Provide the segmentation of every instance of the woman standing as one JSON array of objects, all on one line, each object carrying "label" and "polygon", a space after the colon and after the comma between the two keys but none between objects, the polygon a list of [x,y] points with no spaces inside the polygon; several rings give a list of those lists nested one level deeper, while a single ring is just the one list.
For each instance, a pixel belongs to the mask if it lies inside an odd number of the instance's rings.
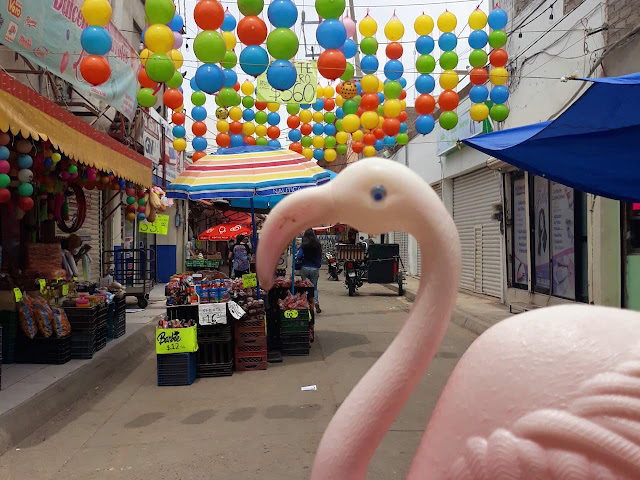
[{"label": "woman standing", "polygon": [[249,273],[250,265],[250,251],[248,246],[243,243],[244,235],[240,235],[236,238],[236,242],[232,253],[234,274],[235,278],[242,278],[242,275]]},{"label": "woman standing", "polygon": [[317,313],[321,313],[321,309],[319,303],[318,288],[319,270],[321,266],[322,252],[322,248],[320,243],[312,229],[309,229],[304,232],[301,246],[296,258],[296,266],[300,266],[302,279],[308,279],[314,284],[314,295]]}]

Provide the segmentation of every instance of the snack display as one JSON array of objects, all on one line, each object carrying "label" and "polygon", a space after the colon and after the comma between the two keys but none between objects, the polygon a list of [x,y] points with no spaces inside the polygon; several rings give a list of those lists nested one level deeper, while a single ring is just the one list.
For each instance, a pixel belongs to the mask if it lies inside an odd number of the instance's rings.
[{"label": "snack display", "polygon": [[19,324],[23,333],[30,339],[34,339],[38,331],[38,327],[35,318],[35,309],[36,305],[29,296],[25,296],[20,304],[19,303],[18,312]]},{"label": "snack display", "polygon": [[304,310],[309,309],[310,305],[306,294],[300,293],[294,295],[289,292],[286,298],[278,300],[278,305],[281,310]]}]

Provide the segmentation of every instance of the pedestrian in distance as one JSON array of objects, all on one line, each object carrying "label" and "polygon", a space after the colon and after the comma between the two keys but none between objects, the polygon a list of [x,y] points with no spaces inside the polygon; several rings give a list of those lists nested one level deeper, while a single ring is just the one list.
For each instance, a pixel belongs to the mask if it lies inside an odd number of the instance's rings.
[{"label": "pedestrian in distance", "polygon": [[242,278],[242,276],[249,273],[250,265],[250,251],[248,246],[243,243],[244,235],[240,235],[236,238],[236,242],[232,252],[234,274],[235,278]]},{"label": "pedestrian in distance", "polygon": [[317,313],[321,313],[319,301],[318,286],[319,272],[322,260],[322,247],[317,237],[312,229],[309,229],[304,232],[301,246],[296,257],[296,267],[299,267],[302,279],[308,279],[313,283],[314,287],[315,308]]}]

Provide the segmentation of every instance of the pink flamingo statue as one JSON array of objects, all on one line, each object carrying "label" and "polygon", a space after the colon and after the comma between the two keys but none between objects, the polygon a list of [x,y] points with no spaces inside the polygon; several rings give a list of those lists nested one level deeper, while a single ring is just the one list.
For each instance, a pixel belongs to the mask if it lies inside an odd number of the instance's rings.
[{"label": "pink flamingo statue", "polygon": [[[564,306],[538,310],[507,319],[488,330],[473,343],[455,368],[435,409],[408,474],[408,479],[453,480],[636,480],[640,479],[640,315],[628,311],[590,306]],[[260,283],[270,289],[277,260],[290,239],[308,227],[342,222],[366,232],[410,231],[422,247],[423,269],[419,291],[407,321],[387,350],[354,388],[332,419],[319,445],[312,471],[312,480],[364,479],[373,454],[433,358],[444,335],[455,303],[460,272],[460,247],[455,225],[435,193],[417,175],[399,164],[383,159],[367,159],[352,165],[327,185],[298,192],[283,200],[269,216],[263,228],[257,254]]]}]

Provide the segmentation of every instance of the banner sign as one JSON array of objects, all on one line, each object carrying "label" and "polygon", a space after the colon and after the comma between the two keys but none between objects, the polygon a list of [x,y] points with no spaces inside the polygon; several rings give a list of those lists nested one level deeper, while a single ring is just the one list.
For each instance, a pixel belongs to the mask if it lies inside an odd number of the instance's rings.
[{"label": "banner sign", "polygon": [[170,219],[169,215],[162,215],[158,214],[155,221],[151,223],[145,220],[146,221],[139,222],[139,233],[151,234],[164,235],[168,235],[168,228]]},{"label": "banner sign", "polygon": [[297,60],[292,62],[296,68],[297,74],[297,80],[293,87],[284,91],[276,90],[269,84],[266,72],[257,77],[257,82],[256,97],[257,101],[284,104],[292,103],[297,104],[310,104],[315,102],[317,94],[318,74],[317,65],[315,61],[301,61]]},{"label": "banner sign", "polygon": [[81,6],[85,0],[0,0],[0,43],[70,83],[82,93],[95,95],[133,121],[137,105],[137,73],[140,64],[137,53],[112,22],[106,28],[112,37],[113,45],[107,56],[112,72],[110,79],[104,84],[94,88],[81,77],[80,64],[86,53],[82,49],[80,37],[87,25],[81,13]]},{"label": "banner sign", "polygon": [[197,326],[187,328],[169,329],[156,328],[156,354],[187,353],[195,352],[198,350],[197,333]]}]

